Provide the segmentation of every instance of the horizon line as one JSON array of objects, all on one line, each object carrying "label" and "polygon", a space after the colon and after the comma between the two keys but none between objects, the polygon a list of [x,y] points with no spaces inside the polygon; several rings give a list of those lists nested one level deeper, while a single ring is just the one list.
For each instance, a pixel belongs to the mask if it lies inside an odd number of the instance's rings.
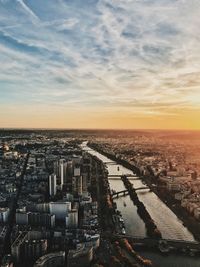
[{"label": "horizon line", "polygon": [[0,127],[0,131],[7,130],[40,130],[44,131],[47,130],[51,131],[55,130],[62,131],[60,130],[73,131],[79,131],[77,130],[86,131],[86,130],[91,131],[95,130],[102,131],[183,131],[196,132],[200,132],[200,129],[189,129],[185,128],[181,129],[180,128],[176,129],[170,128],[157,129],[153,128],[64,128],[60,127],[58,128],[44,127],[46,128],[36,127]]}]

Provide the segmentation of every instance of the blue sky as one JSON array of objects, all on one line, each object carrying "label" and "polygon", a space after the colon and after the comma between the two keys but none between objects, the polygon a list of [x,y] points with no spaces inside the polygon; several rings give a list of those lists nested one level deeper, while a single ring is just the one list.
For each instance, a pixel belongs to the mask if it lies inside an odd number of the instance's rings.
[{"label": "blue sky", "polygon": [[[57,126],[62,127],[91,127],[95,126],[94,121],[108,116],[114,120],[122,114],[131,118],[149,118],[157,116],[162,119],[179,116],[182,110],[190,112],[194,110],[199,110],[200,98],[200,4],[199,0],[72,0],[0,0],[0,115],[0,126],[4,127],[11,126],[28,126],[30,119],[35,127],[53,127],[51,119],[62,118]],[[42,122],[37,125],[36,112]],[[72,116],[77,123],[73,121]]]}]

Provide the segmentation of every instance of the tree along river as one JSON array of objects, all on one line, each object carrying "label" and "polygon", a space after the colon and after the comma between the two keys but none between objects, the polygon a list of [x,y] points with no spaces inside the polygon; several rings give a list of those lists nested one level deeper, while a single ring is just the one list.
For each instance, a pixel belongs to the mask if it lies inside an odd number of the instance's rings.
[{"label": "tree along river", "polygon": [[[147,210],[156,224],[161,233],[163,238],[168,239],[182,240],[193,241],[195,240],[191,232],[184,226],[182,221],[178,219],[176,215],[158,198],[156,194],[152,192],[147,189],[143,189],[143,190],[136,191],[140,201],[143,202]],[[129,196],[129,195],[124,196],[114,199],[117,205],[117,208],[122,214],[125,226],[126,234],[136,236],[146,237],[146,230],[145,225],[143,221],[139,216],[137,212],[137,207],[133,203]],[[200,267],[200,257],[195,257],[193,258],[189,256],[171,254],[167,256],[164,256],[156,252],[150,251],[148,252],[141,252],[141,256],[142,255],[146,256],[154,262],[156,267],[158,266],[167,267]],[[107,167],[108,173],[109,175],[113,175],[109,179],[110,186],[111,190],[115,190],[117,192],[125,189],[124,185],[120,177],[117,176],[125,174],[128,176],[133,174],[132,171],[120,165],[113,161],[96,151],[90,148],[83,142],[82,147],[83,149],[92,155],[96,156],[104,162]],[[144,186],[142,180],[134,180],[134,177],[128,177],[135,189]],[[112,177],[115,175],[116,177]]]}]

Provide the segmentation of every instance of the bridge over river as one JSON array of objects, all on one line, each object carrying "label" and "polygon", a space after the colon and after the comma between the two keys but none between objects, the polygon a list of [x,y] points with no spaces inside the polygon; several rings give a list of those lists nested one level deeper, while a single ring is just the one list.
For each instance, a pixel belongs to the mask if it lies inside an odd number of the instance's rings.
[{"label": "bridge over river", "polygon": [[[133,203],[133,202],[128,194],[124,197],[115,198],[115,201],[117,208],[121,213],[124,223],[126,234],[125,236],[121,235],[121,239],[127,237],[134,241],[137,246],[144,246],[144,249],[141,249],[141,255],[151,260],[156,266],[169,267],[199,267],[200,256],[192,257],[188,254],[180,255],[177,247],[177,249],[177,253],[169,253],[167,256],[162,254],[158,248],[159,240],[148,239],[145,224],[138,214],[137,208]],[[195,247],[199,248],[199,244],[189,243],[187,241],[195,241],[195,239],[191,232],[187,229],[183,223],[169,208],[155,193],[149,190],[145,190],[145,195],[142,190],[137,192],[139,200],[143,203],[162,234],[163,240],[174,240],[168,244],[177,244],[178,248],[180,243],[184,250]],[[128,179],[130,180],[134,188],[145,186],[142,180],[137,178],[133,173],[133,171],[119,164],[109,164],[112,160],[109,158],[90,148],[83,144],[83,149],[103,161],[107,167],[109,182],[111,191],[115,191],[118,192],[126,189],[121,179],[120,179],[122,175],[127,174]],[[145,249],[145,245],[151,247],[153,242],[155,242],[155,249]],[[106,238],[111,238],[111,233],[109,233]],[[182,242],[178,242],[185,239],[186,243]],[[161,241],[160,247],[164,246]],[[123,206],[125,202],[127,206]],[[132,177],[128,177],[132,175]]]},{"label": "bridge over river", "polygon": [[[116,176],[112,175],[114,176],[108,176],[109,180],[120,180],[119,177],[121,178],[121,176]],[[130,180],[138,181],[136,180],[140,181],[139,180],[141,181],[141,179],[137,177],[133,176],[132,177],[128,177],[129,181]]]},{"label": "bridge over river", "polygon": [[[114,192],[110,195],[114,198],[117,198],[121,196],[125,196],[129,194],[128,191],[129,190],[124,189],[126,190],[122,190],[117,192]],[[150,188],[146,186],[141,186],[143,187],[135,188],[134,191],[145,190],[145,189],[150,190]]]},{"label": "bridge over river", "polygon": [[109,238],[116,238],[117,240],[126,238],[129,242],[131,242],[136,246],[141,246],[158,249],[160,252],[165,253],[176,250],[191,254],[192,252],[200,254],[200,243],[195,241],[174,240],[170,239],[160,239],[150,238],[146,237],[146,238],[128,235],[112,234],[107,237]]},{"label": "bridge over river", "polygon": [[[123,176],[127,176],[129,178],[134,177],[132,178],[138,179],[138,177],[134,174],[124,174],[126,175],[119,174],[121,175],[115,174],[110,175],[112,174],[108,174],[108,177],[109,179],[113,177],[117,177],[121,178]],[[140,180],[141,180],[141,179],[140,178]]]}]

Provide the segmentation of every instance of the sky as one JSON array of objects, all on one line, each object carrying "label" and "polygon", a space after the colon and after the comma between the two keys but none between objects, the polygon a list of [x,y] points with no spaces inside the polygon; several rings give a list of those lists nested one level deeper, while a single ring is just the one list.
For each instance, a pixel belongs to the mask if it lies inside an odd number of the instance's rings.
[{"label": "sky", "polygon": [[33,128],[110,128],[125,129],[200,129],[200,4],[200,0],[48,0],[0,0],[0,127]]}]

